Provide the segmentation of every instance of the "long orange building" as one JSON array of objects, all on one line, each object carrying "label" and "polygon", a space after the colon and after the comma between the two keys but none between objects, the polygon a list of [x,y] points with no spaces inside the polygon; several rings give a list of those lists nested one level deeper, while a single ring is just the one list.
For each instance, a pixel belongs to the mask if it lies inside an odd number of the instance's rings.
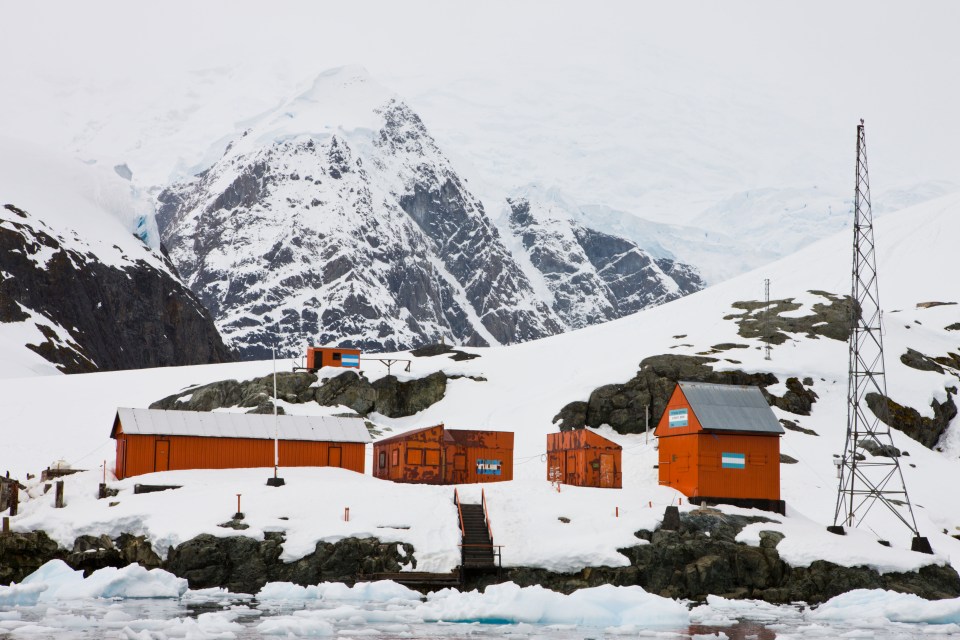
[{"label": "long orange building", "polygon": [[680,491],[694,503],[724,503],[775,511],[783,513],[786,506],[780,498],[780,436],[785,432],[758,387],[684,382],[678,382],[655,431],[659,441],[659,482]]},{"label": "long orange building", "polygon": [[171,470],[270,467],[274,466],[274,435],[279,438],[279,459],[281,467],[315,466],[333,466],[364,473],[364,448],[370,437],[362,418],[315,416],[278,416],[268,415],[119,408],[110,435],[117,440],[115,473],[118,479],[154,472]]}]

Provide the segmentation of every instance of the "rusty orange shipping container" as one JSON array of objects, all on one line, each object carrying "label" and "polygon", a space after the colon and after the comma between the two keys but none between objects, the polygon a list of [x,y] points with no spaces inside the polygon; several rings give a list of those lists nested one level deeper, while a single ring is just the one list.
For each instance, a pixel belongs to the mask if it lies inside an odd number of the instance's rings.
[{"label": "rusty orange shipping container", "polygon": [[194,469],[213,469],[270,467],[274,466],[274,433],[279,432],[279,460],[282,467],[309,466],[333,466],[364,473],[364,445],[371,439],[362,419],[312,416],[277,416],[276,428],[272,415],[153,410],[120,408],[116,415],[110,437],[117,440],[115,473],[118,479],[159,471]]},{"label": "rusty orange shipping container", "polygon": [[675,388],[655,431],[659,447],[659,482],[680,491],[695,503],[726,503],[783,512],[786,507],[780,497],[780,436],[785,432],[758,387],[680,382]]},{"label": "rusty orange shipping container", "polygon": [[306,369],[311,372],[315,372],[322,367],[336,367],[359,368],[360,364],[361,349],[334,347],[308,347],[306,355]]},{"label": "rusty orange shipping container", "polygon": [[456,484],[507,481],[513,479],[513,456],[514,434],[510,432],[447,429],[442,424],[407,432],[374,443],[373,475],[378,478],[400,482],[430,484]]},{"label": "rusty orange shipping container", "polygon": [[606,438],[585,428],[571,431],[547,434],[547,478],[551,481],[575,486],[609,488],[622,488],[622,447]]}]

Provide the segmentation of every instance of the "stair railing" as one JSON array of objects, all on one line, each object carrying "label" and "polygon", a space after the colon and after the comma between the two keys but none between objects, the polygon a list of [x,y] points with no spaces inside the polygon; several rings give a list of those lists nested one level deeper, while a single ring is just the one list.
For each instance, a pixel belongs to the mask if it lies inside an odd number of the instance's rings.
[{"label": "stair railing", "polygon": [[465,562],[465,551],[462,543],[465,537],[465,527],[461,504],[457,488],[455,486],[454,495],[454,502],[457,508],[459,524],[461,533],[461,543],[460,547],[461,551],[461,566],[463,566]]}]

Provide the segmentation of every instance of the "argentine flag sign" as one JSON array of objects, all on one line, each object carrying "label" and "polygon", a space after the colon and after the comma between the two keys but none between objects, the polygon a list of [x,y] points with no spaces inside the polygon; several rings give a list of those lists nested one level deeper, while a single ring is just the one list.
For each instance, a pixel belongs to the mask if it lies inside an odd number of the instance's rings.
[{"label": "argentine flag sign", "polygon": [[501,460],[493,460],[477,459],[476,463],[477,467],[477,475],[501,475]]},{"label": "argentine flag sign", "polygon": [[341,362],[342,366],[347,367],[359,367],[359,362],[360,358],[359,355],[349,354],[343,354],[341,357]]},{"label": "argentine flag sign", "polygon": [[721,458],[722,468],[741,469],[745,468],[745,453],[733,453],[723,452]]},{"label": "argentine flag sign", "polygon": [[688,411],[685,407],[681,409],[673,409],[669,411],[668,424],[669,428],[680,427],[684,427],[688,426]]}]

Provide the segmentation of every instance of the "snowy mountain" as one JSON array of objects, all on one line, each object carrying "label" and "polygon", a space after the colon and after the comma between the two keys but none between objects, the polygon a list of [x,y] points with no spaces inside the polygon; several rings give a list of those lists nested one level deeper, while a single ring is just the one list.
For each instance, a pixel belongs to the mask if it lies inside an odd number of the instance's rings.
[{"label": "snowy mountain", "polygon": [[532,186],[519,191],[508,200],[510,208],[509,223],[511,231],[527,253],[531,264],[553,296],[553,309],[569,328],[579,328],[620,317],[667,302],[703,288],[704,284],[695,269],[666,257],[655,258],[632,241],[588,228],[574,218],[581,210],[556,189],[547,190]]},{"label": "snowy mountain", "polygon": [[[158,223],[164,244],[189,286],[211,311],[224,335],[247,357],[263,356],[274,339],[285,353],[298,353],[305,341],[352,344],[375,350],[393,350],[445,339],[468,345],[510,344],[555,334],[565,329],[615,317],[698,288],[697,275],[682,265],[657,265],[632,249],[632,243],[616,247],[578,226],[583,241],[593,247],[597,278],[566,284],[566,299],[558,301],[552,291],[530,280],[544,277],[523,267],[468,186],[410,107],[359,68],[346,66],[320,75],[309,90],[249,123],[213,165],[194,178],[174,185],[159,194]],[[588,309],[599,285],[608,308],[598,313]],[[533,234],[523,248],[529,252],[546,239]],[[662,271],[674,269],[685,282],[682,287]],[[518,234],[526,219],[517,218],[513,228]],[[570,296],[587,298],[589,302],[573,304]]]},{"label": "snowy mountain", "polygon": [[0,350],[3,354],[0,377],[62,371],[67,373],[229,361],[233,359],[199,301],[182,285],[169,261],[149,244],[159,244],[148,208],[138,201],[130,185],[113,171],[89,166],[35,147],[6,139],[0,139],[0,298]]}]

